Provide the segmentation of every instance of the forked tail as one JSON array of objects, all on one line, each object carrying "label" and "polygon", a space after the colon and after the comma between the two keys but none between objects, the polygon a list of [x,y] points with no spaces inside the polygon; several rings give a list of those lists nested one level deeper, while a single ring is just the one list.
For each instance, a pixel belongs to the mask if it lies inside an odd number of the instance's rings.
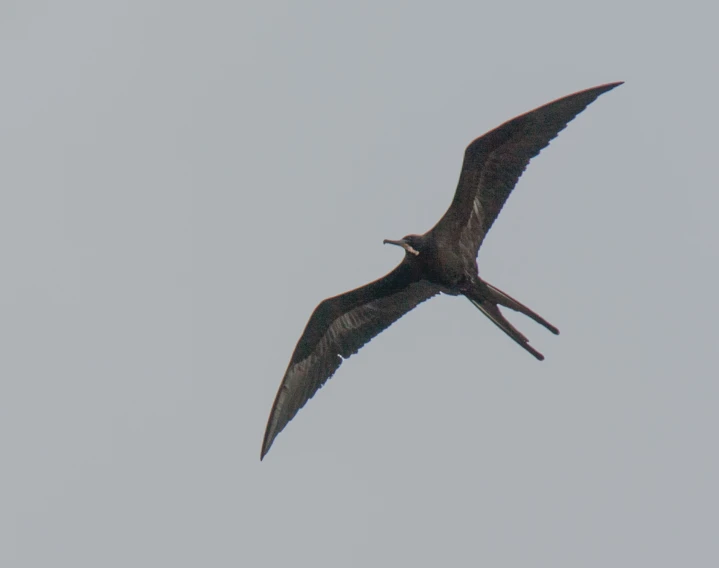
[{"label": "forked tail", "polygon": [[481,280],[480,285],[473,287],[465,296],[496,325],[517,343],[540,361],[545,357],[531,346],[528,339],[509,322],[500,311],[498,305],[504,306],[528,316],[555,334],[559,335],[559,330],[534,312],[507,294],[495,287]]}]

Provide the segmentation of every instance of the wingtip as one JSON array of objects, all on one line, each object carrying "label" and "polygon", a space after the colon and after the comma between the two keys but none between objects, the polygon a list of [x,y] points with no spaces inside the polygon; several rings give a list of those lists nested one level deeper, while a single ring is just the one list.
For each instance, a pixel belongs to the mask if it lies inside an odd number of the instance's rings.
[{"label": "wingtip", "polygon": [[269,429],[265,433],[263,440],[260,457],[260,461],[262,461],[269,451],[272,445],[273,440],[269,438]]},{"label": "wingtip", "polygon": [[[594,86],[574,94],[577,95],[583,94],[585,93],[594,95],[595,100],[599,96],[625,83],[623,81],[617,81]],[[570,98],[574,95],[570,95],[567,97],[562,98]]]},{"label": "wingtip", "polygon": [[272,444],[271,440],[268,444],[266,438],[263,442],[262,448],[261,450],[260,461],[262,461],[269,451],[270,448]]},{"label": "wingtip", "polygon": [[618,81],[614,82],[608,83],[599,87],[599,89],[603,89],[602,92],[606,92],[624,84],[624,81]]}]

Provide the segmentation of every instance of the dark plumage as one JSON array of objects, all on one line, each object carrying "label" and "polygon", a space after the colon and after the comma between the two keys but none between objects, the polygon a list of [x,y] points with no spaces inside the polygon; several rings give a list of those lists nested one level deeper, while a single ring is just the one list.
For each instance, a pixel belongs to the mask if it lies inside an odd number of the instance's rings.
[{"label": "dark plumage", "polygon": [[439,293],[465,296],[506,334],[537,359],[544,357],[530,345],[527,338],[505,319],[497,306],[503,306],[525,314],[555,334],[559,333],[558,329],[517,301],[479,277],[476,259],[480,246],[528,163],[577,115],[600,95],[623,83],[617,82],[596,87],[561,98],[511,120],[475,140],[467,147],[457,189],[449,209],[434,227],[423,235],[409,235],[398,241],[384,240],[385,243],[401,246],[406,250],[404,260],[386,276],[352,291],[324,300],[314,310],[296,347],[272,407],[261,450],[261,459],[265,456],[277,435],[347,358],[378,334],[420,303]]}]

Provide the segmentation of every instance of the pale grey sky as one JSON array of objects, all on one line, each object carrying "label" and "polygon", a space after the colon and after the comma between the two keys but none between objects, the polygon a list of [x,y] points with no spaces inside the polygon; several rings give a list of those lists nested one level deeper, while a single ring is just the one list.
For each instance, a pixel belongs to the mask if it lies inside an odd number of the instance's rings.
[{"label": "pale grey sky", "polygon": [[[11,567],[489,566],[500,567],[713,566],[719,562],[718,351],[717,101],[716,10],[705,3],[601,2],[425,3],[72,1],[9,3],[0,8],[0,241],[3,277],[0,281],[0,565]],[[507,119],[574,91],[618,79],[627,83],[597,100],[530,165],[480,252],[480,273],[560,327],[557,338],[524,317],[512,319],[548,359],[540,364],[507,338],[464,299],[442,297],[422,305],[350,359],[277,439],[265,462],[258,461],[264,425],[287,361],[311,311],[319,301],[383,275],[401,260],[402,252],[381,242],[430,228],[453,196],[465,144]]]}]

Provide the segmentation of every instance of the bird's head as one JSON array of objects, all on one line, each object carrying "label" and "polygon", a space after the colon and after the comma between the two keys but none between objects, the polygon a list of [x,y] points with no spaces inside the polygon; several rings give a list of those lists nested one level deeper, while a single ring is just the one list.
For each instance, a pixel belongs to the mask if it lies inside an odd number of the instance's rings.
[{"label": "bird's head", "polygon": [[400,246],[405,249],[406,253],[417,256],[423,251],[424,238],[420,235],[408,235],[399,240],[393,240],[385,239],[382,244],[390,244]]}]

